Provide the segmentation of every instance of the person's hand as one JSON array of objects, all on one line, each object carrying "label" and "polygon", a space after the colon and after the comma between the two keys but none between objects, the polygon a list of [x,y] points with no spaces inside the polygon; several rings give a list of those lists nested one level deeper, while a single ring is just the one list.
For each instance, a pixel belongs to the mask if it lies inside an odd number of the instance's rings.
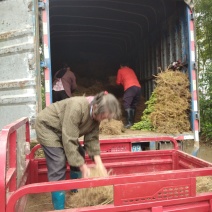
[{"label": "person's hand", "polygon": [[79,167],[81,172],[82,172],[82,178],[88,178],[90,175],[90,169],[86,166],[88,165],[84,164],[83,165]]},{"label": "person's hand", "polygon": [[94,156],[94,160],[96,164],[96,169],[98,169],[98,172],[99,170],[101,176],[103,177],[107,177],[108,175],[107,171],[103,163],[102,162],[101,157],[99,155],[95,155],[97,156]]}]

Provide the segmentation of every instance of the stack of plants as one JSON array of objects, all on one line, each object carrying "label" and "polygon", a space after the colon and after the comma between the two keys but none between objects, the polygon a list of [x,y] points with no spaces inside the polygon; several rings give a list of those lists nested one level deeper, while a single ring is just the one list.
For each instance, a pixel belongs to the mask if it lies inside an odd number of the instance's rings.
[{"label": "stack of plants", "polygon": [[135,123],[132,127],[132,129],[138,130],[150,130],[161,133],[169,133],[171,134],[187,132],[190,130],[190,124],[189,120],[190,110],[190,103],[191,95],[189,91],[189,81],[188,76],[184,73],[178,70],[169,70],[167,69],[157,75],[155,80],[156,86],[150,98],[146,103],[146,108],[143,113],[143,115],[140,122]]}]

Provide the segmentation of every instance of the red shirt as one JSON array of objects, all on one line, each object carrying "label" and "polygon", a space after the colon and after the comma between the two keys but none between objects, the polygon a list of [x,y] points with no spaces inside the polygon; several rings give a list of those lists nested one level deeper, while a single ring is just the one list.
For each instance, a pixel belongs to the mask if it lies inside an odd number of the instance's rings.
[{"label": "red shirt", "polygon": [[124,89],[124,91],[128,89],[130,87],[134,86],[141,87],[141,86],[134,71],[130,68],[126,66],[121,68],[118,71],[116,82],[118,85],[121,84],[123,85]]}]

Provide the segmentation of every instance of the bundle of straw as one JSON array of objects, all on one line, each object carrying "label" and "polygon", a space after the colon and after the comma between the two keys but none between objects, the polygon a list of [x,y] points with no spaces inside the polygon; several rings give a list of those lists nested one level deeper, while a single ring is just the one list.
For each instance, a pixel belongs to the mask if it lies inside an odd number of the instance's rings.
[{"label": "bundle of straw", "polygon": [[[67,195],[67,199],[66,202],[67,208],[76,208],[89,206],[104,205],[109,204],[113,202],[113,186],[102,186],[100,187],[95,187],[79,189],[77,193],[71,195]],[[96,167],[94,167],[89,170],[91,171],[90,178],[104,177],[106,176],[102,176],[102,172]],[[110,172],[108,172],[108,177],[110,174]]]}]

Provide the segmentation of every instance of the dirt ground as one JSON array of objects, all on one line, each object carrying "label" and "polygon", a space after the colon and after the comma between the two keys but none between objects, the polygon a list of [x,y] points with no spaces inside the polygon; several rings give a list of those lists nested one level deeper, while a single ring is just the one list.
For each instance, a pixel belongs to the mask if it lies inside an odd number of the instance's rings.
[{"label": "dirt ground", "polygon": [[[205,143],[200,141],[200,148],[197,156],[202,159],[211,163],[212,163],[212,153],[211,155],[212,149],[212,141],[210,142]],[[184,151],[187,153],[191,154],[193,149],[193,142],[191,141],[185,141],[184,146]]]}]

